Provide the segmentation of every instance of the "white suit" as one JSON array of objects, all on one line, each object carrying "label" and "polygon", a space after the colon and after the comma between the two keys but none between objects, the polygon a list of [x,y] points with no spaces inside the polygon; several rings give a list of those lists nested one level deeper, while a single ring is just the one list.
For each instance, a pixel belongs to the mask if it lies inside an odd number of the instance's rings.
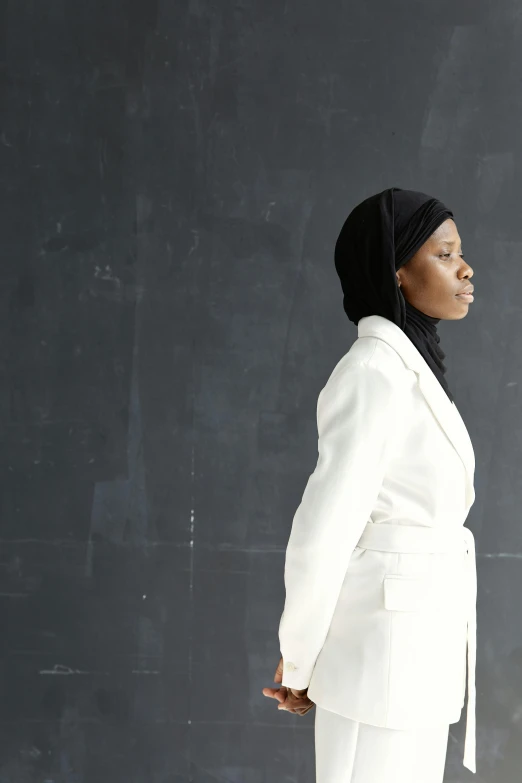
[{"label": "white suit", "polygon": [[358,338],[337,364],[320,394],[317,402],[318,460],[294,517],[286,552],[284,577],[286,596],[279,627],[280,650],[285,662],[282,685],[307,689],[310,699],[327,710],[375,726],[402,729],[459,722],[465,698],[467,650],[468,656],[468,703],[464,765],[475,772],[476,567],[473,534],[463,526],[474,499],[474,452],[464,421],[418,350],[396,323],[375,314],[358,321]]}]

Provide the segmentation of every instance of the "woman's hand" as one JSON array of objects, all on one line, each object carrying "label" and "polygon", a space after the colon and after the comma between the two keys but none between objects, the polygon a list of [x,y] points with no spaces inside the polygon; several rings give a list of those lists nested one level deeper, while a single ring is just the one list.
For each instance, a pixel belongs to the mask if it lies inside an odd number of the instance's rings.
[{"label": "woman's hand", "polygon": [[[307,688],[299,690],[281,686],[281,688],[263,688],[262,691],[265,696],[273,698],[279,701],[278,709],[285,710],[296,714],[303,715],[307,713],[315,704],[307,696]],[[283,664],[283,658],[281,657],[274,676],[274,682],[282,682]]]}]

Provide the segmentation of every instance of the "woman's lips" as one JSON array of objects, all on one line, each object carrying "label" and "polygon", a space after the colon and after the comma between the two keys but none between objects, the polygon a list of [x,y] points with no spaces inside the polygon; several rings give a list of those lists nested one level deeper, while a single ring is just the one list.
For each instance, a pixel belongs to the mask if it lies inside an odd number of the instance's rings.
[{"label": "woman's lips", "polygon": [[474,301],[474,297],[473,294],[469,293],[463,293],[455,295],[458,297],[466,301]]}]

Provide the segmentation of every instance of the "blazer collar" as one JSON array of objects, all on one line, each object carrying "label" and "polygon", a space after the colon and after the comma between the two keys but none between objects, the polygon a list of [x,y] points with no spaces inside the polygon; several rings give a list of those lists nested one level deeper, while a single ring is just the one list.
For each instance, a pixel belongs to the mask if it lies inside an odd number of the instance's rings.
[{"label": "blazer collar", "polygon": [[467,504],[471,505],[475,496],[473,483],[474,479],[475,461],[473,447],[465,424],[455,404],[451,402],[432,370],[415,346],[402,329],[393,322],[379,315],[362,317],[358,324],[358,337],[375,337],[385,341],[400,355],[407,367],[416,373],[419,388],[434,415],[461,458],[466,470],[467,480]]}]

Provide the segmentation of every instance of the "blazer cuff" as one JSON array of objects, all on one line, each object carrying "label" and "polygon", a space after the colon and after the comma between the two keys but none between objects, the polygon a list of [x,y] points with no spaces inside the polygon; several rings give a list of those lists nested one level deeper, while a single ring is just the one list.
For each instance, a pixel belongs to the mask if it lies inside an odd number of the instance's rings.
[{"label": "blazer cuff", "polygon": [[284,665],[281,685],[291,688],[298,689],[306,689],[309,685],[314,667],[308,668],[297,667],[296,665],[291,662],[284,661]]}]

